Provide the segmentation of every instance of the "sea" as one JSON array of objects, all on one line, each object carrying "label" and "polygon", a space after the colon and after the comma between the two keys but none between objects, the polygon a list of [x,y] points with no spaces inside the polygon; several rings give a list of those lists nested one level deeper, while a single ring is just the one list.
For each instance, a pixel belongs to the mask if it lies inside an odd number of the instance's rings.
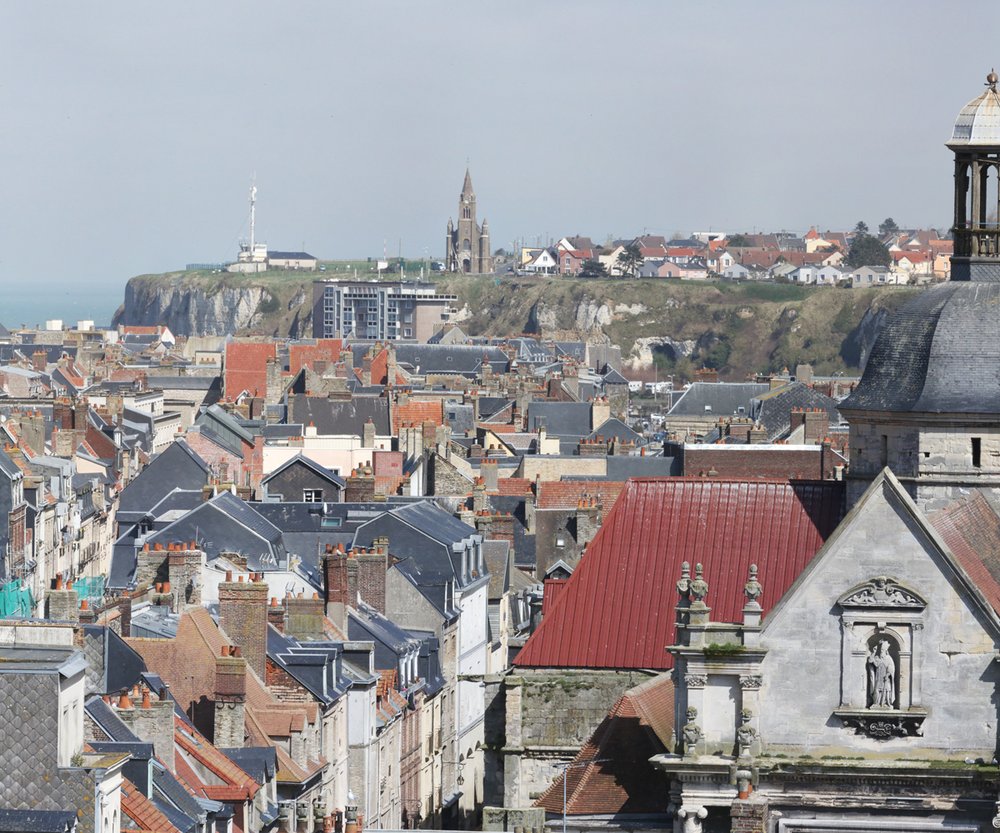
[{"label": "sea", "polygon": [[97,285],[87,282],[41,286],[20,282],[0,287],[0,323],[10,329],[26,326],[40,325],[49,320],[60,319],[65,326],[74,326],[78,321],[86,320],[92,321],[98,326],[110,324],[114,312],[123,301],[125,285],[124,281],[119,285]]}]

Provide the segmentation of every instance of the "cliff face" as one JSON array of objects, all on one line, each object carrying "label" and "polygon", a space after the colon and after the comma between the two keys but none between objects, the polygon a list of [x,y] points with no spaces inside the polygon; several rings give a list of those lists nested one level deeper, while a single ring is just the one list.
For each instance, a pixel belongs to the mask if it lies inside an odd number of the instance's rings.
[{"label": "cliff face", "polygon": [[252,332],[278,336],[299,337],[308,333],[312,310],[307,301],[311,297],[304,282],[291,280],[280,288],[238,277],[212,275],[213,280],[202,274],[176,273],[157,276],[142,276],[130,279],[126,286],[124,303],[115,314],[113,324],[142,325],[165,324],[177,335],[215,335],[240,334]]},{"label": "cliff face", "polygon": [[[888,312],[920,290],[899,287],[858,290],[814,288],[772,284],[689,283],[643,280],[519,279],[448,275],[437,280],[439,291],[456,294],[454,321],[469,335],[502,336],[529,333],[548,339],[619,344],[625,364],[639,371],[657,362],[663,371],[685,373],[702,364],[719,368],[729,380],[809,361],[820,374],[861,367]],[[308,337],[311,333],[312,274],[274,272],[248,276],[201,272],[139,276],[128,281],[124,304],[115,316],[115,323],[146,325],[164,323],[178,335],[259,335]]]}]

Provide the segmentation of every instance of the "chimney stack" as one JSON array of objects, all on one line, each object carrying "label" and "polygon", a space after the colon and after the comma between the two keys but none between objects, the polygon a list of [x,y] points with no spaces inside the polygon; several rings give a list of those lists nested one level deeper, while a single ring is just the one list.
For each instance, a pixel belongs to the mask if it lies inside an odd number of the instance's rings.
[{"label": "chimney stack", "polygon": [[214,723],[213,744],[221,748],[242,748],[244,744],[246,687],[246,660],[237,653],[238,649],[222,645],[221,654],[215,661]]},{"label": "chimney stack", "polygon": [[134,697],[140,703],[130,699],[126,691],[120,696],[116,714],[142,741],[153,744],[155,754],[171,772],[174,768],[174,702],[166,696],[153,701],[148,687],[142,686],[141,695]]},{"label": "chimney stack", "polygon": [[249,666],[261,680],[265,678],[268,595],[268,587],[262,578],[262,574],[251,573],[248,581],[228,581],[219,584],[219,622],[222,629],[242,651]]}]

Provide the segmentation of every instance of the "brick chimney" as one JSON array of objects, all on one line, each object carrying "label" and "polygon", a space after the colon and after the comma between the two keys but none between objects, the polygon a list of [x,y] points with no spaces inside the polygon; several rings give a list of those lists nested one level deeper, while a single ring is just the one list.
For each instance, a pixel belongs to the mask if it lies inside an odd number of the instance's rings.
[{"label": "brick chimney", "polygon": [[285,606],[283,602],[279,602],[278,598],[272,596],[267,611],[267,623],[279,631],[283,632],[285,628]]},{"label": "brick chimney", "polygon": [[346,611],[348,607],[355,607],[359,598],[380,612],[385,613],[385,576],[388,565],[388,539],[379,538],[371,549],[357,549],[346,552],[338,545],[337,549],[330,548],[323,558],[325,599],[327,615],[341,628],[346,621]]},{"label": "brick chimney", "polygon": [[268,588],[261,575],[251,573],[248,581],[225,581],[219,585],[219,606],[220,626],[233,642],[241,649],[248,665],[261,680],[265,678],[267,609],[268,605]]},{"label": "brick chimney", "polygon": [[366,464],[354,470],[346,479],[346,485],[344,497],[345,502],[371,502],[375,500],[375,478],[371,466]]},{"label": "brick chimney", "polygon": [[166,697],[154,699],[148,688],[142,687],[141,692],[134,692],[134,698],[129,698],[127,694],[119,698],[115,714],[143,741],[153,744],[155,755],[161,759],[169,770],[174,771],[174,702]]},{"label": "brick chimney", "polygon": [[31,359],[32,369],[40,373],[44,373],[46,371],[47,363],[47,355],[46,351],[40,349],[33,351]]},{"label": "brick chimney", "polygon": [[747,433],[747,440],[748,444],[766,444],[768,439],[766,430],[759,423],[755,423]]},{"label": "brick chimney", "polygon": [[215,658],[214,725],[213,742],[216,747],[227,748],[242,748],[244,744],[245,725],[246,671],[247,664],[238,646],[222,646],[220,656]]}]

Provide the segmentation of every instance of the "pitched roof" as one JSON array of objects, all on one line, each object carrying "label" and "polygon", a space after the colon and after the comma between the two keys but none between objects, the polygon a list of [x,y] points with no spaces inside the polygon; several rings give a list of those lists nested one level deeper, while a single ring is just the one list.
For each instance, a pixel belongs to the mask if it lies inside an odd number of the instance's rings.
[{"label": "pitched roof", "polygon": [[675,642],[675,585],[683,561],[705,564],[705,578],[712,589],[709,600],[715,621],[737,621],[743,606],[742,586],[753,562],[766,579],[767,599],[779,599],[837,526],[842,513],[842,483],[829,482],[736,481],[674,478],[630,481],[559,597],[514,662],[521,667],[625,668],[668,669],[673,659],[664,649]]},{"label": "pitched roof", "polygon": [[617,701],[574,759],[574,764],[582,764],[566,769],[534,804],[552,813],[562,814],[564,781],[566,792],[566,815],[608,815],[654,813],[665,813],[669,799],[665,775],[657,771],[649,761],[650,757],[672,750],[674,687],[669,674],[661,674],[628,691]]},{"label": "pitched roof", "polygon": [[1000,614],[1000,519],[981,492],[973,490],[970,495],[929,516],[929,520],[941,536],[963,568],[982,592],[992,607]]},{"label": "pitched roof", "polygon": [[566,480],[562,481],[540,481],[538,485],[537,509],[575,509],[583,498],[599,498],[604,514],[608,514],[614,506],[626,484],[619,481],[591,480],[579,480],[573,481]]},{"label": "pitched roof", "polygon": [[122,824],[123,828],[153,831],[157,833],[173,833],[178,830],[151,800],[147,798],[138,787],[126,778],[122,781],[121,792],[121,809],[123,814],[131,820],[134,824]]},{"label": "pitched roof", "polygon": [[234,340],[226,344],[224,364],[224,390],[227,398],[233,399],[245,390],[252,395],[265,396],[267,384],[267,360],[276,358],[276,343],[272,341],[257,342],[239,341]]},{"label": "pitched roof", "polygon": [[393,434],[397,434],[402,426],[406,424],[421,425],[425,422],[432,422],[437,426],[444,425],[444,403],[442,399],[437,398],[433,400],[425,400],[411,399],[404,403],[395,403],[391,409]]}]

